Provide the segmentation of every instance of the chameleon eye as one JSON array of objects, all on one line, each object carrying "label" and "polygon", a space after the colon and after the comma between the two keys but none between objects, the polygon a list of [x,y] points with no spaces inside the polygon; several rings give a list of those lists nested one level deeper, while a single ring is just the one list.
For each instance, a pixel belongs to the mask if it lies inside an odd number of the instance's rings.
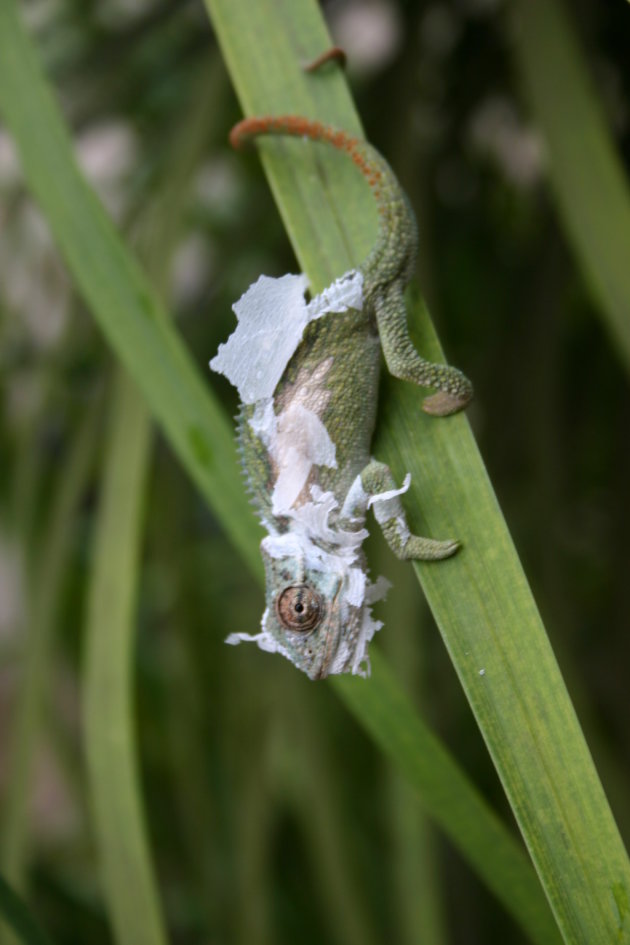
[{"label": "chameleon eye", "polygon": [[322,598],[311,588],[306,585],[290,586],[280,593],[276,601],[276,609],[278,618],[284,627],[288,630],[307,633],[313,630],[321,620],[324,608]]}]

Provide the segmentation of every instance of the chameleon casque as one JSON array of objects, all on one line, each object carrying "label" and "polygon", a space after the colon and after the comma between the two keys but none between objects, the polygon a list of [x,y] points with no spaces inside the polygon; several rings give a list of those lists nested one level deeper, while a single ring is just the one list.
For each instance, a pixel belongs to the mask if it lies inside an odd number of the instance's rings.
[{"label": "chameleon casque", "polygon": [[412,275],[417,249],[416,223],[409,203],[387,162],[370,144],[334,128],[297,116],[248,118],[234,126],[229,140],[237,148],[260,135],[290,135],[328,144],[348,155],[366,179],[381,215],[378,241],[362,265],[343,276],[308,304],[304,296],[307,285],[305,276],[261,277],[234,306],[239,325],[210,364],[237,386],[243,403],[238,423],[242,460],[253,502],[268,533],[261,543],[266,575],[266,606],[259,634],[232,633],[226,642],[256,641],[262,649],[283,654],[312,679],[343,672],[368,674],[367,644],[381,624],[371,614],[371,602],[383,596],[388,584],[382,578],[371,584],[362,547],[367,510],[370,506],[392,550],[401,559],[438,560],[456,553],[460,543],[426,538],[410,534],[399,496],[409,485],[397,488],[388,466],[370,457],[370,446],[375,423],[381,348],[389,371],[395,376],[438,391],[423,402],[424,411],[441,417],[462,409],[472,397],[472,385],[459,370],[422,359],[409,338],[403,292]]}]

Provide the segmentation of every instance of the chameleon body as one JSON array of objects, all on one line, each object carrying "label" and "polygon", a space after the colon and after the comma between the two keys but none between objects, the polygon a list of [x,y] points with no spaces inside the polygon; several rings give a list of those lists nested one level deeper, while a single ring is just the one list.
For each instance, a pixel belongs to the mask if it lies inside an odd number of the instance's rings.
[{"label": "chameleon body", "polygon": [[[375,421],[381,350],[392,375],[438,390],[422,404],[427,412],[443,416],[463,408],[473,395],[470,382],[455,368],[426,361],[418,355],[408,335],[403,292],[413,272],[417,247],[416,224],[407,200],[388,164],[371,145],[346,133],[298,116],[247,118],[234,127],[229,140],[237,148],[259,135],[291,135],[327,143],[349,155],[368,182],[380,213],[380,232],[375,246],[363,264],[337,282],[313,302],[297,304],[306,325],[279,378],[267,380],[269,390],[251,390],[231,376],[242,368],[243,357],[221,350],[210,366],[225,373],[238,387],[245,402],[239,418],[240,451],[253,502],[269,534],[261,544],[266,574],[266,607],[259,635],[233,634],[227,641],[255,640],[261,648],[282,653],[313,679],[345,671],[366,674],[367,644],[380,624],[371,617],[370,603],[382,595],[382,585],[369,583],[362,547],[367,509],[371,506],[390,546],[398,558],[436,560],[453,555],[459,546],[457,540],[439,541],[410,534],[399,497],[404,489],[397,489],[389,468],[369,456]],[[263,277],[234,308],[245,325],[245,314],[238,312],[250,293],[260,292],[265,306],[270,281]],[[265,336],[258,322],[243,344],[246,355]],[[275,318],[273,301],[269,306],[269,319]],[[300,297],[304,283],[293,288]],[[270,358],[277,342],[269,344]],[[324,314],[311,314],[314,306]]]}]

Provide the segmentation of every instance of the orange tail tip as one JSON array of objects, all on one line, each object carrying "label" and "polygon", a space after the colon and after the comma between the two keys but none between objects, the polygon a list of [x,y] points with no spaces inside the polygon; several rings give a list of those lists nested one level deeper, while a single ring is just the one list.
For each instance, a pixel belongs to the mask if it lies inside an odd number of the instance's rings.
[{"label": "orange tail tip", "polygon": [[231,129],[229,140],[232,147],[239,149],[256,136],[276,133],[299,137],[304,136],[315,140],[330,137],[327,133],[333,130],[319,122],[302,116],[292,115],[284,116],[265,116],[244,118]]},{"label": "orange tail tip", "polygon": [[380,156],[377,156],[366,142],[344,131],[302,116],[292,115],[283,116],[266,116],[246,118],[235,125],[230,132],[229,139],[231,146],[237,150],[259,135],[274,134],[308,138],[312,140],[327,142],[335,148],[346,153],[353,161],[374,191],[378,201],[380,197],[379,188],[383,175]]}]

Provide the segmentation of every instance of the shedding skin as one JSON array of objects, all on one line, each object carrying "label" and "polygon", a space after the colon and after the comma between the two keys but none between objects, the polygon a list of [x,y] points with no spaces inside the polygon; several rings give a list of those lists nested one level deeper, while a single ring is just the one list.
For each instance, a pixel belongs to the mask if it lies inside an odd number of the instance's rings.
[{"label": "shedding skin", "polygon": [[[472,385],[458,369],[424,359],[415,349],[408,332],[404,290],[411,277],[417,253],[416,223],[407,199],[386,161],[370,144],[345,132],[297,115],[246,118],[231,130],[230,143],[237,149],[264,135],[289,136],[326,144],[348,155],[366,181],[379,210],[380,226],[375,244],[358,271],[363,276],[363,304],[354,308],[326,310],[325,316],[309,322],[263,414],[257,405],[244,405],[239,420],[240,450],[252,500],[269,534],[261,545],[266,574],[266,607],[259,635],[233,634],[227,641],[255,640],[262,649],[281,653],[314,680],[340,672],[369,673],[367,645],[380,624],[372,618],[370,606],[382,593],[382,583],[370,583],[362,547],[366,515],[370,507],[391,549],[399,558],[437,561],[454,555],[460,546],[456,540],[438,540],[411,534],[400,498],[410,482],[398,489],[388,466],[370,457],[370,446],[375,423],[381,349],[388,368],[394,376],[437,391],[424,400],[423,410],[438,417],[460,411],[472,398]],[[285,437],[282,431],[297,408],[310,412],[300,430],[313,430],[316,442],[301,443],[298,429]],[[324,441],[328,436],[335,455],[310,461]],[[283,476],[294,477],[292,493],[279,488]],[[259,429],[261,415],[268,418],[266,433]]]}]

